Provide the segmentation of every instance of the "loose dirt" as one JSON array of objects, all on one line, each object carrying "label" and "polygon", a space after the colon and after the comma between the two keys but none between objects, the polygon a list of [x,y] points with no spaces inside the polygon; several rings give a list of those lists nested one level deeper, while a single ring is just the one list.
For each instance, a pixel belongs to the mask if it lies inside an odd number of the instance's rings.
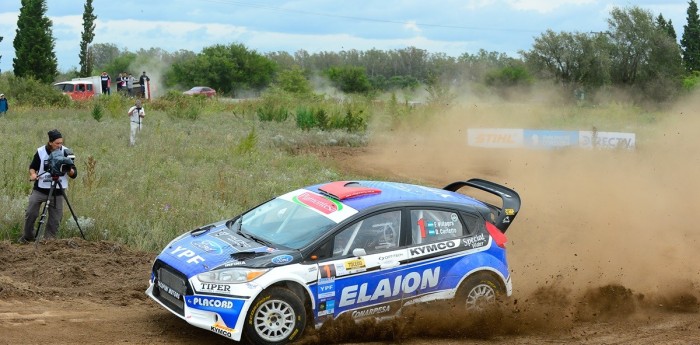
[{"label": "loose dirt", "polygon": [[[366,322],[358,324],[342,318],[317,330],[309,330],[300,344],[352,343],[455,344],[700,344],[700,231],[694,218],[700,201],[700,140],[697,134],[700,120],[692,115],[697,105],[676,106],[650,133],[637,138],[638,145],[635,151],[568,150],[530,151],[511,149],[488,150],[466,147],[466,128],[481,126],[491,114],[474,109],[447,113],[440,120],[376,134],[369,148],[323,150],[319,154],[350,174],[361,173],[396,180],[410,180],[440,187],[456,180],[478,177],[509,185],[520,194],[524,205],[507,234],[514,294],[489,313],[473,317],[446,306],[431,306],[408,311],[399,319],[384,323]],[[190,326],[145,297],[151,262],[157,253],[136,252],[113,242],[89,242],[78,239],[64,239],[32,245],[0,242],[0,344],[231,344],[230,340]]]}]

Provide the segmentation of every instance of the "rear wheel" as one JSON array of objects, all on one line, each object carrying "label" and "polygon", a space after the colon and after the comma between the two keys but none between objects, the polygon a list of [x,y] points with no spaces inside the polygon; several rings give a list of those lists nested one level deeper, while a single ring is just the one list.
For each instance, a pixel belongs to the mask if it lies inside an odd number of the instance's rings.
[{"label": "rear wheel", "polygon": [[485,310],[490,307],[494,306],[499,298],[504,294],[504,290],[500,282],[493,275],[485,273],[477,273],[467,278],[460,287],[455,298],[457,303],[462,305],[470,312],[476,312]]},{"label": "rear wheel", "polygon": [[261,292],[254,301],[247,315],[243,334],[252,344],[286,344],[298,338],[302,334],[306,321],[306,316],[304,306],[300,298],[288,289],[278,287],[274,287]]}]

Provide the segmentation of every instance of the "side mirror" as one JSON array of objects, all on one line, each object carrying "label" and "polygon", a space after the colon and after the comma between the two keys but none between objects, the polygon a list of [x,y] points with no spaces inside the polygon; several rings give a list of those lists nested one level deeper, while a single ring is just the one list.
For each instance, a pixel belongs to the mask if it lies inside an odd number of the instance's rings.
[{"label": "side mirror", "polygon": [[353,256],[358,257],[366,256],[367,254],[364,248],[354,248],[352,252]]}]

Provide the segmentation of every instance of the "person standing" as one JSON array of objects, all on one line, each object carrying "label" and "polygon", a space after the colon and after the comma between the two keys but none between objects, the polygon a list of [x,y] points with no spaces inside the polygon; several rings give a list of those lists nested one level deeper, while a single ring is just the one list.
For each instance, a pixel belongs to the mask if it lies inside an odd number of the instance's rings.
[{"label": "person standing", "polygon": [[141,87],[141,94],[140,96],[144,98],[146,97],[146,86],[147,88],[146,82],[150,82],[150,78],[147,76],[145,71],[143,71],[143,72],[139,79],[139,83]]},{"label": "person standing", "polygon": [[125,71],[124,73],[123,71],[121,80],[122,90],[122,94],[126,95],[127,93],[127,83],[128,79],[127,75],[128,75]]},{"label": "person standing", "polygon": [[125,76],[123,73],[119,73],[117,79],[117,91],[119,95],[122,91],[124,84],[123,84]]},{"label": "person standing", "polygon": [[42,203],[49,201],[49,194],[52,183],[55,179],[60,182],[60,187],[56,184],[48,210],[48,222],[46,228],[46,239],[53,239],[57,237],[58,228],[62,218],[63,214],[64,190],[68,189],[68,177],[74,180],[77,176],[77,168],[73,165],[68,172],[60,176],[54,176],[46,170],[45,162],[49,159],[51,153],[59,149],[65,155],[66,150],[71,150],[63,145],[64,141],[62,135],[56,128],[48,132],[48,143],[38,148],[34,155],[29,167],[29,179],[35,183],[29,198],[29,202],[25,214],[25,222],[23,231],[23,235],[19,240],[20,243],[27,243],[35,240],[34,225]]},{"label": "person standing", "polygon": [[6,114],[6,113],[9,109],[9,104],[7,99],[6,99],[4,94],[0,94],[0,117]]},{"label": "person standing", "polygon": [[111,78],[107,73],[106,71],[103,71],[100,78],[101,82],[102,92],[104,94],[110,94],[110,90]]},{"label": "person standing", "polygon": [[128,112],[129,117],[130,121],[130,146],[135,146],[136,134],[142,129],[142,121],[145,116],[145,112],[142,106],[141,100],[136,100],[135,105],[130,108]]},{"label": "person standing", "polygon": [[128,75],[128,77],[126,77],[126,85],[129,98],[133,96],[133,87],[134,83],[136,80],[130,72]]}]

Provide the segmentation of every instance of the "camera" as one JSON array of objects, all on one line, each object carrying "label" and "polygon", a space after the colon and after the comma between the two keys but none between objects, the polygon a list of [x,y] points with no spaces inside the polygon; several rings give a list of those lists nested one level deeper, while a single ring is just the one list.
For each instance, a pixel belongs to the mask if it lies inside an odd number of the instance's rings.
[{"label": "camera", "polygon": [[62,176],[69,172],[75,166],[74,162],[75,156],[71,150],[67,149],[61,150],[55,150],[49,154],[49,158],[45,162],[45,166],[44,170],[52,176]]}]

